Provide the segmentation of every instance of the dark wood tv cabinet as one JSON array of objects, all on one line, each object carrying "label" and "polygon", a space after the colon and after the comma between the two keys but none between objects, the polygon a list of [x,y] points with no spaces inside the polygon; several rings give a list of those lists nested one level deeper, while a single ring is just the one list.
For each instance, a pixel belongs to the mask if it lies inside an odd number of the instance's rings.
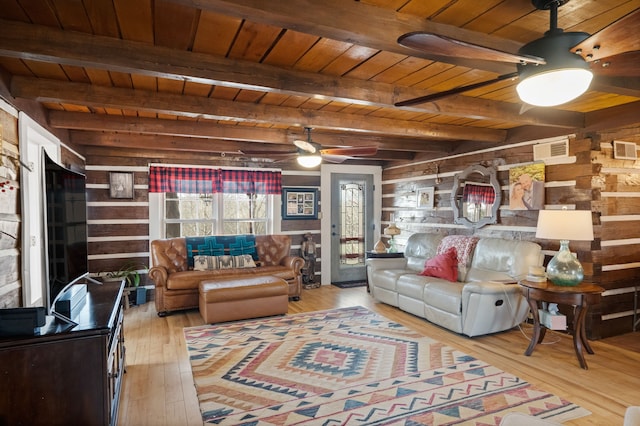
[{"label": "dark wood tv cabinet", "polygon": [[72,319],[79,324],[66,332],[62,321],[47,316],[47,325],[41,328],[41,335],[20,337],[0,338],[0,425],[113,425],[117,423],[119,399],[125,362],[122,297],[124,285],[120,282],[99,284],[88,283],[86,299],[82,308]]}]

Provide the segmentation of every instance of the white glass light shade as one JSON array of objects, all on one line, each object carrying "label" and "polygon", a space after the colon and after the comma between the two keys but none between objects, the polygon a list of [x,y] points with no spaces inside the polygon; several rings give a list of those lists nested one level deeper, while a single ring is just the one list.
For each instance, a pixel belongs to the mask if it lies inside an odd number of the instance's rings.
[{"label": "white glass light shade", "polygon": [[593,75],[591,71],[583,69],[560,69],[530,76],[519,83],[516,88],[520,98],[524,102],[531,105],[546,107],[559,105],[570,101],[578,97],[587,91],[591,82]]},{"label": "white glass light shade", "polygon": [[303,167],[310,168],[318,166],[321,163],[322,159],[320,155],[314,154],[310,154],[312,155],[299,155],[297,158],[297,163]]},{"label": "white glass light shade", "polygon": [[581,32],[565,32],[558,29],[546,32],[544,37],[530,42],[519,49],[519,53],[546,59],[544,64],[537,65],[527,64],[518,64],[518,69],[520,81],[516,88],[521,100],[531,105],[544,107],[559,105],[570,101],[578,97],[588,90],[593,76],[588,63],[579,55],[571,52],[571,48],[589,37],[589,33]]}]

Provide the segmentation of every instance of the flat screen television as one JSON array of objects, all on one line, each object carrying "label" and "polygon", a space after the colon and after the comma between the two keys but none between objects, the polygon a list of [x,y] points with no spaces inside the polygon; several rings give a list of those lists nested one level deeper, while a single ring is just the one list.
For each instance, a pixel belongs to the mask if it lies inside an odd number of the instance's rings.
[{"label": "flat screen television", "polygon": [[86,197],[86,179],[84,175],[70,170],[56,163],[44,152],[43,158],[44,196],[44,218],[46,242],[45,246],[46,256],[46,273],[48,278],[47,293],[47,306],[49,313],[53,313],[55,301],[66,289],[78,281],[88,276],[87,208]]}]

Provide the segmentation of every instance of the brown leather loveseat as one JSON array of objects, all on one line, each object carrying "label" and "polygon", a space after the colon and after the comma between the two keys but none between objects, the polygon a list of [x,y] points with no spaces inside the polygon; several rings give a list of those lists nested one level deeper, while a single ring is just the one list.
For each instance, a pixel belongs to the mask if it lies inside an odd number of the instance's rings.
[{"label": "brown leather loveseat", "polygon": [[155,304],[159,316],[163,316],[172,311],[197,308],[199,304],[199,282],[207,280],[262,276],[276,276],[287,281],[289,288],[289,299],[299,300],[302,286],[301,270],[305,261],[299,257],[290,255],[291,240],[289,236],[283,235],[255,235],[255,247],[257,255],[256,267],[207,270],[195,270],[189,266],[187,245],[185,237],[155,240],[151,242],[151,255],[152,265],[148,275],[155,284]]}]

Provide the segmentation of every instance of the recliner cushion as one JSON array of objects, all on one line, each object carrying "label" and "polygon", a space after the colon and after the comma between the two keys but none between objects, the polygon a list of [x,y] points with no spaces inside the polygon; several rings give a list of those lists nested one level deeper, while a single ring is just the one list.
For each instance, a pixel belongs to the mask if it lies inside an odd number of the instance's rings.
[{"label": "recliner cushion", "polygon": [[451,314],[461,315],[462,309],[462,291],[465,284],[457,282],[454,283],[433,277],[433,281],[428,283],[425,287],[423,299],[426,305],[430,306]]}]

